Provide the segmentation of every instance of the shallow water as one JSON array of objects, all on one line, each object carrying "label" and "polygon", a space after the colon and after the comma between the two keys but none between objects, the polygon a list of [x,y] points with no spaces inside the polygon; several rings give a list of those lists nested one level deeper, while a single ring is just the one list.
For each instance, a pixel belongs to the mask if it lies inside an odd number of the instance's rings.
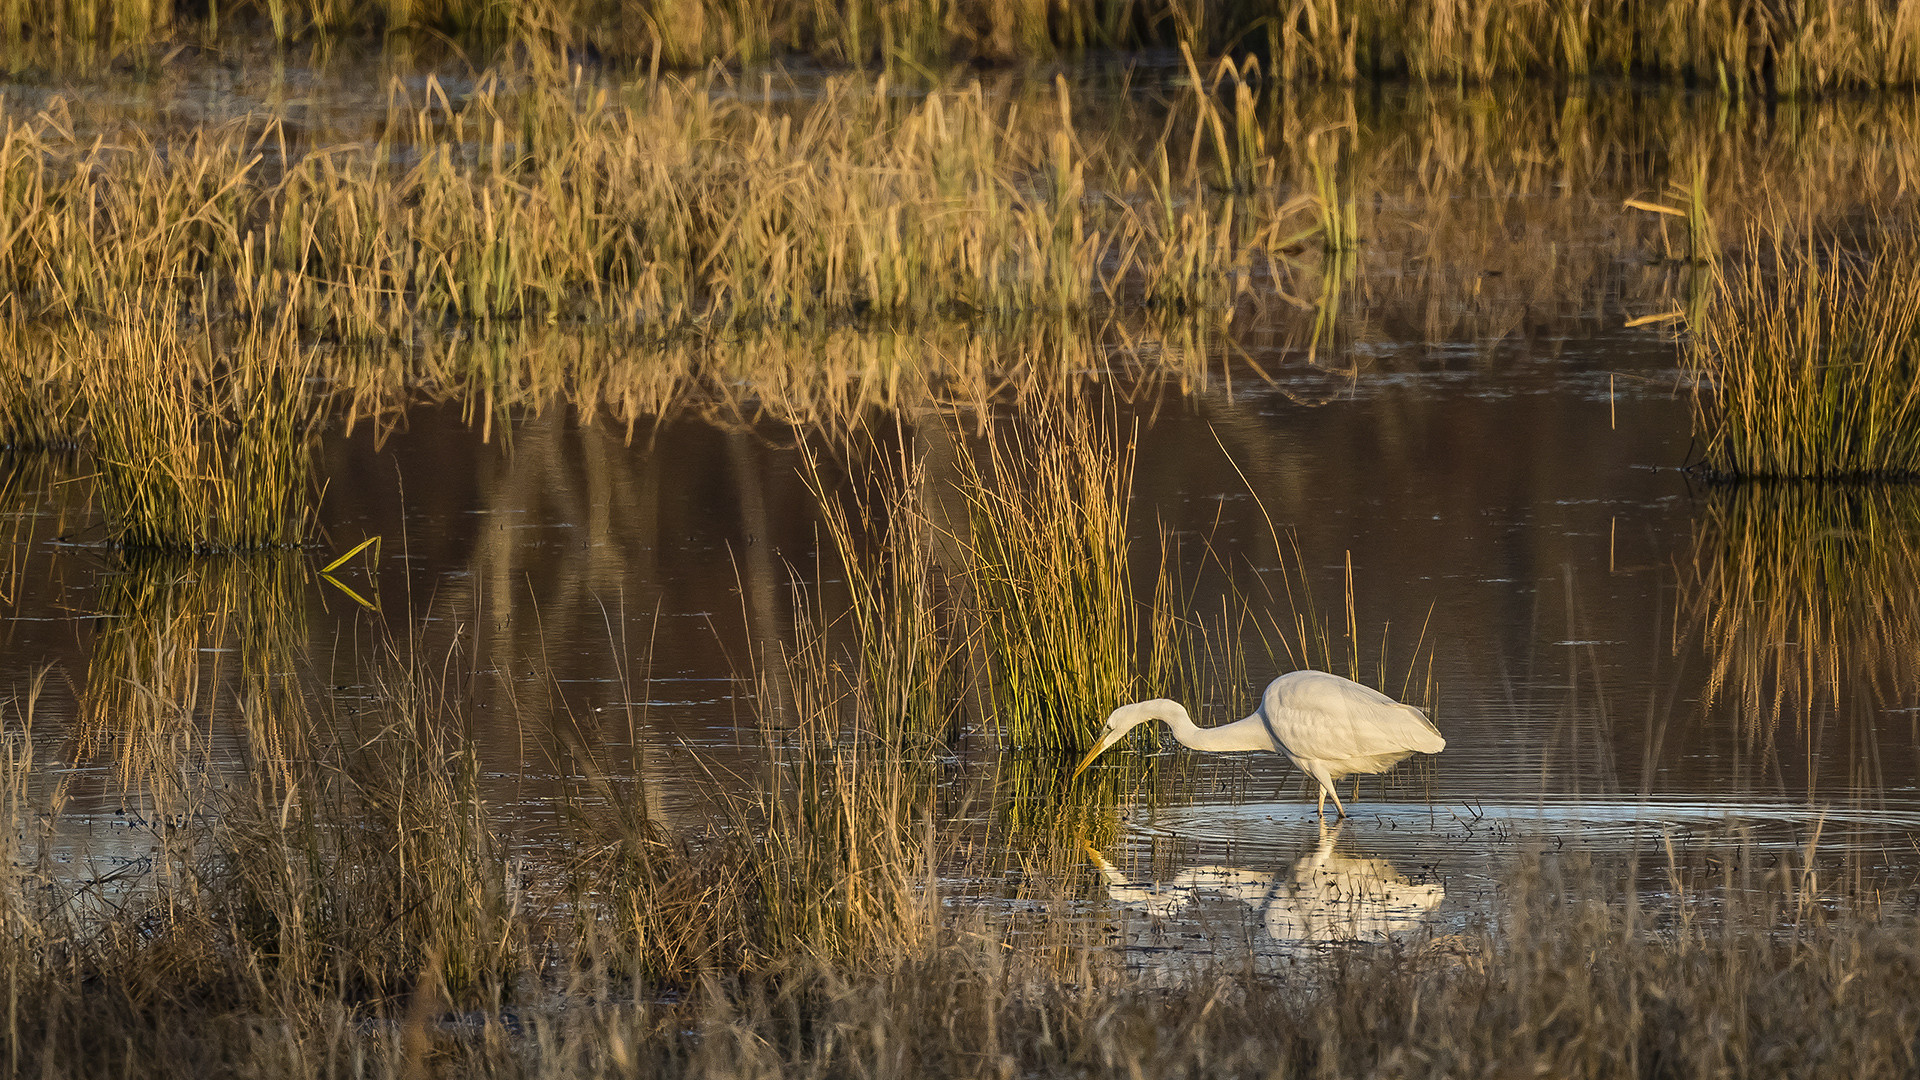
[{"label": "shallow water", "polygon": [[[1782,858],[1832,867],[1833,888],[1910,889],[1920,868],[1914,646],[1885,622],[1842,620],[1834,632],[1833,689],[1771,696],[1780,676],[1766,665],[1797,646],[1779,625],[1759,627],[1760,650],[1729,656],[1708,630],[1717,618],[1743,619],[1704,584],[1701,563],[1730,556],[1728,494],[1690,482],[1689,408],[1672,341],[1658,328],[1623,328],[1623,317],[1665,301],[1664,271],[1609,246],[1604,225],[1574,236],[1600,275],[1562,304],[1528,306],[1511,319],[1400,319],[1390,278],[1368,278],[1364,266],[1404,266],[1404,250],[1364,255],[1358,275],[1372,292],[1313,365],[1294,336],[1258,321],[1237,327],[1215,377],[1191,395],[1160,394],[1122,409],[1140,428],[1132,514],[1136,556],[1147,575],[1161,525],[1232,564],[1247,595],[1278,592],[1295,544],[1322,607],[1336,608],[1351,567],[1363,674],[1431,688],[1445,753],[1365,779],[1351,820],[1329,837],[1314,819],[1310,791],[1282,760],[1256,757],[1193,761],[1171,794],[1163,786],[1124,803],[1108,849],[1078,865],[1083,892],[1146,955],[1168,935],[1292,945],[1397,934],[1484,911],[1499,885],[1526,854],[1577,850],[1620,870],[1652,894],[1671,888],[1673,866],[1777,865]],[[0,685],[23,691],[44,670],[34,735],[49,784],[66,784],[62,855],[82,878],[136,880],[154,846],[154,810],[117,777],[111,737],[81,724],[86,700],[150,671],[134,660],[150,642],[178,657],[174,699],[192,711],[194,768],[242,770],[250,737],[224,690],[251,675],[307,673],[350,714],[377,702],[383,650],[460,673],[489,803],[521,850],[537,853],[595,798],[585,762],[633,785],[662,820],[695,828],[710,819],[716,776],[748,786],[765,768],[751,673],[792,637],[794,583],[823,581],[834,594],[793,434],[770,426],[674,418],[632,435],[551,407],[482,432],[456,405],[409,410],[393,430],[330,431],[320,461],[319,552],[275,556],[292,582],[259,611],[231,615],[233,590],[249,594],[258,559],[130,567],[94,544],[83,485],[59,462],[4,461],[12,533]],[[1236,717],[1284,660],[1257,645],[1240,702],[1192,702],[1203,724]],[[369,535],[384,539],[329,584],[310,570]],[[1894,609],[1916,604],[1911,575],[1864,583]],[[949,440],[950,420],[926,414],[903,421],[913,438],[935,447]],[[1898,538],[1920,532],[1920,515],[1896,517]]]}]

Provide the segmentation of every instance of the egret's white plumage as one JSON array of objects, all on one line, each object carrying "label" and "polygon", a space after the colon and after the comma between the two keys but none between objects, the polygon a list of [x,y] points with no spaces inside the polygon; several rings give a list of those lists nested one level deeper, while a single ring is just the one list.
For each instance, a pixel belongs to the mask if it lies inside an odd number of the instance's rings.
[{"label": "egret's white plumage", "polygon": [[1323,816],[1325,798],[1331,794],[1341,817],[1346,813],[1332,785],[1348,774],[1382,772],[1413,753],[1437,753],[1445,749],[1445,740],[1424,713],[1361,684],[1323,671],[1303,670],[1283,674],[1269,683],[1257,712],[1241,720],[1211,728],[1198,727],[1179,703],[1162,698],[1121,706],[1108,717],[1100,738],[1075,770],[1075,776],[1137,725],[1154,719],[1167,723],[1179,744],[1206,752],[1268,751],[1281,753],[1320,784],[1319,811]]}]

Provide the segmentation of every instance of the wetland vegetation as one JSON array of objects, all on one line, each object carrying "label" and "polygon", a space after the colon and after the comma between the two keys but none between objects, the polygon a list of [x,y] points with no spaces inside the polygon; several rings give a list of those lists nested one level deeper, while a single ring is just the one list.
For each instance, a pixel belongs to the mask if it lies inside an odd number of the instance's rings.
[{"label": "wetland vegetation", "polygon": [[[0,11],[0,54],[20,81],[0,103],[0,677],[0,1053],[15,1076],[1907,1075],[1916,1024],[1920,531],[1913,99],[1920,20],[1904,4],[1180,3],[281,2],[173,7],[71,0],[53,15]],[[1117,703],[1177,695],[1206,723],[1235,718],[1276,671],[1331,669],[1433,710],[1447,754],[1372,780],[1356,820],[1329,828],[1271,762],[1193,762],[1140,739],[1079,781],[1067,772]]]}]

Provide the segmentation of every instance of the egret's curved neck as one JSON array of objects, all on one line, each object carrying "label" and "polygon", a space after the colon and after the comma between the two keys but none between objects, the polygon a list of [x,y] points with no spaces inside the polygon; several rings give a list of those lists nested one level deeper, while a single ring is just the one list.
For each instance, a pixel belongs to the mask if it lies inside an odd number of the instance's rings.
[{"label": "egret's curved neck", "polygon": [[1161,710],[1158,715],[1170,728],[1175,739],[1182,745],[1192,749],[1204,751],[1216,749],[1217,742],[1216,733],[1219,729],[1204,728],[1197,725],[1184,708],[1176,703],[1167,702],[1172,707]]}]

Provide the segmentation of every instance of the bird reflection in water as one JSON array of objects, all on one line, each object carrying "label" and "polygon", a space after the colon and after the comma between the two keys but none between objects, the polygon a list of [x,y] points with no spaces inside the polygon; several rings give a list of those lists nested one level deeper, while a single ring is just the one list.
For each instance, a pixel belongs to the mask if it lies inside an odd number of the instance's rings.
[{"label": "bird reflection in water", "polygon": [[1240,901],[1255,910],[1268,936],[1278,942],[1314,944],[1359,941],[1381,941],[1415,929],[1441,904],[1446,891],[1440,882],[1412,883],[1384,859],[1343,856],[1335,851],[1341,827],[1330,828],[1321,826],[1317,847],[1296,861],[1287,877],[1241,868],[1212,865],[1187,868],[1166,883],[1133,884],[1093,848],[1086,848],[1100,870],[1110,900],[1126,908],[1144,911],[1158,920],[1170,918],[1204,896]]}]

